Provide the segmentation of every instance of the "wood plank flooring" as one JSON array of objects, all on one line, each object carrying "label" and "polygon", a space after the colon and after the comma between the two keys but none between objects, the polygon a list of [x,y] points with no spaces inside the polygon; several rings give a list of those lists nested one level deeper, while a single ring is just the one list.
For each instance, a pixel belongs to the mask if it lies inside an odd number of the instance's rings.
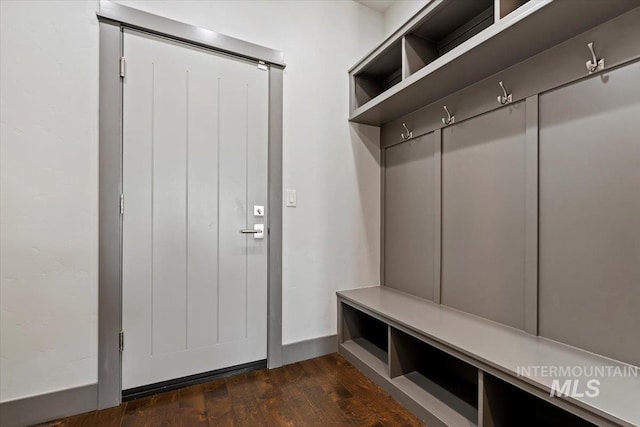
[{"label": "wood plank flooring", "polygon": [[135,426],[302,426],[423,426],[421,422],[338,354],[334,354],[270,370],[261,370],[165,393],[125,403],[115,408],[87,413],[40,425],[45,426],[120,426],[124,427]]}]

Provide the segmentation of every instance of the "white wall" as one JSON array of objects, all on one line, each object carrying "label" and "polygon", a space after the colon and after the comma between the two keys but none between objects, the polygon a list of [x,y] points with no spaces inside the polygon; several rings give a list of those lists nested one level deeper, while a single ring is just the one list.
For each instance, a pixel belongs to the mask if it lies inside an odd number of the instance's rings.
[{"label": "white wall", "polygon": [[97,365],[97,176],[98,28],[95,18],[95,4],[79,2],[2,2],[0,6],[0,181],[0,308],[0,399],[4,401],[62,388],[95,382]]},{"label": "white wall", "polygon": [[[97,3],[76,1],[1,2],[1,10],[1,142],[0,269],[1,283],[0,402],[95,382],[97,378],[97,183],[98,46]],[[348,67],[383,39],[383,16],[352,1],[306,1],[300,2],[250,1],[122,1],[122,3],[284,51],[287,65],[284,78],[284,187],[298,189],[298,208],[284,208],[283,337],[284,344],[336,333],[335,290],[379,284],[379,160],[377,128],[348,125]]]},{"label": "white wall", "polygon": [[384,31],[385,35],[389,35],[393,33],[409,19],[414,15],[431,0],[397,0],[384,12]]}]

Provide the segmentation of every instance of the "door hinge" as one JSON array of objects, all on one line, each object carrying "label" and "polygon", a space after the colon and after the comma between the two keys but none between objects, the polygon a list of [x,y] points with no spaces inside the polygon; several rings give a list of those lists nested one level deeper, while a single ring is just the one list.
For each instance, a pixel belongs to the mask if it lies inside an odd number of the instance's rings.
[{"label": "door hinge", "polygon": [[258,61],[258,69],[265,71],[269,70],[265,62],[263,61]]},{"label": "door hinge", "polygon": [[119,333],[119,351],[122,353],[124,349],[124,333],[125,332],[121,331]]},{"label": "door hinge", "polygon": [[121,57],[120,59],[119,68],[119,73],[121,78],[124,78],[125,76],[125,66],[126,60],[125,62],[125,57]]},{"label": "door hinge", "polygon": [[120,196],[120,202],[119,206],[120,210],[120,214],[123,215],[124,213],[124,196],[122,193]]}]

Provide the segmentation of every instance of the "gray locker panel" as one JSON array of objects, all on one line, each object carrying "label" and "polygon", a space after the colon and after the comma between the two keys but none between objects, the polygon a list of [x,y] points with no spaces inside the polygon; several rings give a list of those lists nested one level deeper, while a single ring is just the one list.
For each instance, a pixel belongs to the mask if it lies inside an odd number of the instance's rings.
[{"label": "gray locker panel", "polygon": [[540,210],[539,331],[543,336],[640,366],[640,221],[640,63],[637,62],[540,95]]},{"label": "gray locker panel", "polygon": [[442,129],[442,303],[452,307],[521,329],[525,326],[525,102],[520,102]]},{"label": "gray locker panel", "polygon": [[384,285],[430,300],[434,298],[435,214],[435,164],[434,160],[435,146],[435,134],[431,133],[410,141],[388,148],[385,153],[384,200],[384,240],[385,244],[384,257]]}]

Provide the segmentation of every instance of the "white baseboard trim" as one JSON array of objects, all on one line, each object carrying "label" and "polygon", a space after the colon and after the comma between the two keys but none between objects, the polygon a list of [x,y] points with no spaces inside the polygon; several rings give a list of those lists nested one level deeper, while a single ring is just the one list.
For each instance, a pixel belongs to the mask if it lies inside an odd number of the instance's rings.
[{"label": "white baseboard trim", "polygon": [[0,426],[7,427],[19,427],[28,426],[82,413],[97,410],[97,384],[88,385],[6,402],[0,403]]},{"label": "white baseboard trim", "polygon": [[336,352],[338,348],[337,343],[337,334],[327,336],[298,342],[289,344],[283,346],[283,365],[286,365],[313,358],[322,356]]}]

